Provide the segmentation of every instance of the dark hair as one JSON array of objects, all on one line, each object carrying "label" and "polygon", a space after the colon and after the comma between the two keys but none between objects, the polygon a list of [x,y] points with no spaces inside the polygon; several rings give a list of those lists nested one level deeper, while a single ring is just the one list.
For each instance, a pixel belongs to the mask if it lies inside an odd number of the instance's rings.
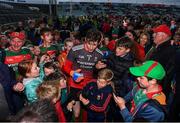
[{"label": "dark hair", "polygon": [[48,32],[50,32],[52,31],[48,28],[42,28],[40,31],[40,35],[42,35]]},{"label": "dark hair", "polygon": [[62,80],[60,79],[65,79],[66,81],[67,78],[65,74],[61,71],[59,70],[55,70],[55,72],[50,74],[49,75],[44,77],[44,81],[53,81],[58,79]]},{"label": "dark hair", "polygon": [[95,29],[91,29],[87,32],[86,37],[86,41],[89,42],[98,42],[99,43],[101,39],[102,35],[101,32]]},{"label": "dark hair", "polygon": [[133,45],[133,43],[129,37],[125,36],[117,40],[116,45],[116,47],[121,47],[130,48],[131,49]]},{"label": "dark hair", "polygon": [[40,100],[38,101],[33,103],[28,106],[23,108],[21,111],[16,114],[16,116],[10,117],[10,121],[17,122],[57,122],[58,120],[55,107],[51,101],[47,100]]},{"label": "dark hair", "polygon": [[133,35],[135,42],[137,40],[137,36],[136,32],[132,30],[128,30],[127,32],[129,32]]},{"label": "dark hair", "polygon": [[44,64],[44,68],[53,69],[56,71],[58,69],[56,65],[52,62],[48,62]]},{"label": "dark hair", "polygon": [[19,74],[23,77],[27,77],[26,74],[30,72],[31,72],[32,64],[33,64],[33,60],[25,60],[21,62],[18,64],[18,70]]}]

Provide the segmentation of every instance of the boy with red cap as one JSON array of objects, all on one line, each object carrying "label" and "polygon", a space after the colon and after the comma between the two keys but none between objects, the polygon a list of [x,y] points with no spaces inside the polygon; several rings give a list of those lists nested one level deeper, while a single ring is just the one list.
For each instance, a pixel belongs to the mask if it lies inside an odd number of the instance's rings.
[{"label": "boy with red cap", "polygon": [[[140,66],[134,67],[130,67],[130,69],[129,69],[131,74],[137,77],[137,83],[135,83],[133,88],[132,91],[123,98],[119,97],[114,94],[114,99],[121,111],[120,111],[123,118],[126,122],[130,122],[134,120],[140,119],[146,121],[155,122],[159,121],[163,121],[165,117],[165,113],[162,107],[167,104],[166,103],[166,97],[163,93],[162,91],[162,87],[159,85],[159,81],[163,79],[165,75],[165,71],[161,64],[155,61],[146,61]],[[130,111],[127,109],[125,103],[129,102],[130,100],[132,105]]]}]

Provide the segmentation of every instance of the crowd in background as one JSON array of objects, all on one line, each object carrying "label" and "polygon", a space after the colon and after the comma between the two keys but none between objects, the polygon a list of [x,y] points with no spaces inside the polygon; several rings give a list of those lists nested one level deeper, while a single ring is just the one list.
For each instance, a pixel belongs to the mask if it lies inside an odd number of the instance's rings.
[{"label": "crowd in background", "polygon": [[[137,15],[127,11],[127,15],[118,16],[102,14],[98,15],[91,15],[76,17],[72,16],[61,18],[54,18],[50,23],[47,18],[42,18],[38,20],[29,20],[26,25],[23,21],[18,22],[18,26],[7,26],[0,29],[0,81],[1,101],[0,108],[2,112],[0,116],[0,121],[57,121],[61,122],[82,121],[86,121],[90,122],[97,121],[119,122],[128,121],[179,121],[180,117],[179,107],[180,101],[178,97],[180,94],[179,79],[180,75],[180,52],[179,48],[180,44],[180,30],[179,17],[167,13],[166,15],[140,13]],[[149,83],[142,84],[145,80]]]}]

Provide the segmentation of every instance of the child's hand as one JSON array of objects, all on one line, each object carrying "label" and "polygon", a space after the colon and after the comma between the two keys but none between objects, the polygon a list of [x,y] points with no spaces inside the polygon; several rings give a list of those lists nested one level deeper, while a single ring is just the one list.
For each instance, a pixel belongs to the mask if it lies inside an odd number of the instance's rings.
[{"label": "child's hand", "polygon": [[67,106],[67,111],[68,109],[71,113],[72,111],[72,109],[75,103],[74,99],[73,101],[69,102]]},{"label": "child's hand", "polygon": [[20,82],[16,83],[13,87],[14,92],[15,91],[19,91],[20,92],[24,90],[24,85]]},{"label": "child's hand", "polygon": [[81,93],[79,99],[84,105],[88,105],[90,101],[82,96],[82,95]]},{"label": "child's hand", "polygon": [[48,56],[45,54],[46,55],[42,55],[40,59],[40,63],[46,62],[44,61],[46,60]]},{"label": "child's hand", "polygon": [[125,100],[121,97],[119,97],[114,94],[113,95],[114,99],[117,105],[118,105],[121,110],[122,110],[127,107],[125,105]]},{"label": "child's hand", "polygon": [[105,68],[107,65],[101,61],[98,61],[97,65],[96,63],[96,68],[98,69]]}]

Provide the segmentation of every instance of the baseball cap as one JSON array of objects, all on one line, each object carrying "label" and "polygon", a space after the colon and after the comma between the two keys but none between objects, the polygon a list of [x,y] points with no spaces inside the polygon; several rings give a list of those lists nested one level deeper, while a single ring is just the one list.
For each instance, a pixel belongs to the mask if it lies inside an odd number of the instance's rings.
[{"label": "baseball cap", "polygon": [[22,40],[26,39],[25,38],[25,34],[22,32],[13,32],[8,35],[12,38],[18,38]]},{"label": "baseball cap", "polygon": [[170,36],[171,36],[171,32],[169,27],[165,24],[161,24],[163,25],[160,25],[155,28],[153,28],[153,30],[155,33],[159,32],[163,32]]},{"label": "baseball cap", "polygon": [[140,66],[134,67],[130,67],[129,69],[131,74],[133,74],[135,76],[146,76],[154,79],[161,80],[163,79],[165,75],[165,71],[161,64],[155,61],[151,60],[145,62]]}]

